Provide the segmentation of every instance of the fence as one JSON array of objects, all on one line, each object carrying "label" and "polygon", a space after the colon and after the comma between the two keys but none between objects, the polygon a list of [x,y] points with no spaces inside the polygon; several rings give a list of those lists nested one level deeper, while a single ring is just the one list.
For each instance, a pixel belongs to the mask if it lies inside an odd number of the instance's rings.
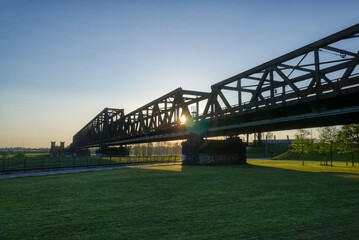
[{"label": "fence", "polygon": [[181,156],[177,155],[153,155],[151,156],[140,156],[118,157],[74,157],[70,156],[64,157],[59,157],[39,156],[35,157],[13,158],[6,158],[0,159],[0,172],[24,171],[33,170],[41,170],[54,169],[67,168],[86,167],[109,166],[127,164],[153,163],[172,162],[181,161]]}]

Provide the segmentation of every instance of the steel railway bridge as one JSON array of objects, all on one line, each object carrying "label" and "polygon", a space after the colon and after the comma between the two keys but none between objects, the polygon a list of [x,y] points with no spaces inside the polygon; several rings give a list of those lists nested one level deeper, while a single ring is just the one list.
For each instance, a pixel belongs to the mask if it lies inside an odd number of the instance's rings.
[{"label": "steel railway bridge", "polygon": [[203,137],[218,136],[235,136],[240,134],[344,124],[359,123],[359,24],[348,28],[286,54],[222,81],[212,85],[210,92],[190,91],[179,88],[127,114],[121,109],[106,108],[95,117],[78,132],[73,137],[72,149],[81,149],[149,142],[186,139],[193,135],[198,135]]}]

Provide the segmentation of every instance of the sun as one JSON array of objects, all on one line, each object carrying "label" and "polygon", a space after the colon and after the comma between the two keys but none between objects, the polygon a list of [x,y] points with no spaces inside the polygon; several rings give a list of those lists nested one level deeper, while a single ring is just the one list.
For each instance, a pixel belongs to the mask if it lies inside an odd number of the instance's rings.
[{"label": "sun", "polygon": [[180,122],[181,124],[185,124],[187,120],[185,115],[182,115],[181,119],[180,117]]}]

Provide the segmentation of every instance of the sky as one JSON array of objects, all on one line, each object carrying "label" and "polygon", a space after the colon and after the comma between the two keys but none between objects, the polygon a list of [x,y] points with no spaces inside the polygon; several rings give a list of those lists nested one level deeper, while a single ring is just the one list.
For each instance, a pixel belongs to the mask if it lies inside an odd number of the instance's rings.
[{"label": "sky", "polygon": [[304,0],[300,1],[261,1],[257,0],[245,1],[214,0],[200,1],[140,1],[20,0],[0,0],[0,147],[50,147],[50,141],[65,141],[66,146],[72,142],[72,136],[101,111],[104,107],[124,108],[126,114],[179,87],[185,89],[209,92],[211,85],[350,26],[359,23],[359,1]]}]

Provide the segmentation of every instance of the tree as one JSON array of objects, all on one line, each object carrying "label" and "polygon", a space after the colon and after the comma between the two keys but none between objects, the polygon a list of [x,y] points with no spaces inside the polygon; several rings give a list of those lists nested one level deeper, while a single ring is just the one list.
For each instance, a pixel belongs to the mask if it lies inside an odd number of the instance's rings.
[{"label": "tree", "polygon": [[15,158],[25,158],[25,156],[26,156],[24,152],[18,152],[15,154]]},{"label": "tree", "polygon": [[[345,125],[343,126],[341,131],[344,137],[348,139],[348,144],[350,144],[354,149],[355,147],[358,153],[358,158],[359,156],[359,124],[352,124],[350,125]],[[352,164],[354,164],[353,155],[352,156]]]},{"label": "tree", "polygon": [[304,165],[304,154],[305,154],[309,153],[312,149],[313,144],[313,140],[309,138],[310,134],[311,134],[310,131],[302,129],[298,130],[297,129],[297,133],[295,135],[295,139],[291,144],[292,147],[294,152],[301,154],[302,162],[303,167]]},{"label": "tree", "polygon": [[325,141],[321,139],[319,139],[319,142],[315,145],[314,150],[315,151],[319,153],[320,157],[320,164],[322,164],[322,160],[324,156],[324,162],[327,166],[327,158],[325,152],[326,154]]},{"label": "tree", "polygon": [[181,155],[182,153],[182,147],[181,143],[177,142],[175,145],[175,152],[177,155]]},{"label": "tree", "polygon": [[271,132],[267,132],[266,137],[267,140],[273,140],[274,134]]},{"label": "tree", "polygon": [[140,150],[141,152],[140,146],[137,144],[136,144],[133,149],[134,149],[134,155],[136,156],[140,155]]},{"label": "tree", "polygon": [[4,159],[8,158],[10,155],[11,154],[7,151],[3,151],[2,153],[1,151],[1,157]]},{"label": "tree", "polygon": [[147,152],[147,149],[145,144],[144,143],[141,147],[141,153],[143,157],[146,156]]},{"label": "tree", "polygon": [[151,157],[153,153],[153,144],[152,143],[148,143],[147,146],[147,155]]},{"label": "tree", "polygon": [[346,165],[348,165],[348,154],[351,154],[352,162],[352,166],[354,166],[354,159],[353,154],[355,150],[355,147],[352,141],[343,130],[344,129],[341,129],[338,134],[336,142],[337,142],[337,147],[339,151],[339,153],[342,153],[346,155]]},{"label": "tree", "polygon": [[[333,150],[335,147],[336,142],[338,134],[338,129],[334,126],[328,126],[330,127],[325,127],[318,129],[319,135],[319,141],[320,139],[319,146],[320,152],[325,153],[330,153],[331,167],[332,165],[332,156]],[[326,164],[327,166],[327,162],[326,160]]]}]

